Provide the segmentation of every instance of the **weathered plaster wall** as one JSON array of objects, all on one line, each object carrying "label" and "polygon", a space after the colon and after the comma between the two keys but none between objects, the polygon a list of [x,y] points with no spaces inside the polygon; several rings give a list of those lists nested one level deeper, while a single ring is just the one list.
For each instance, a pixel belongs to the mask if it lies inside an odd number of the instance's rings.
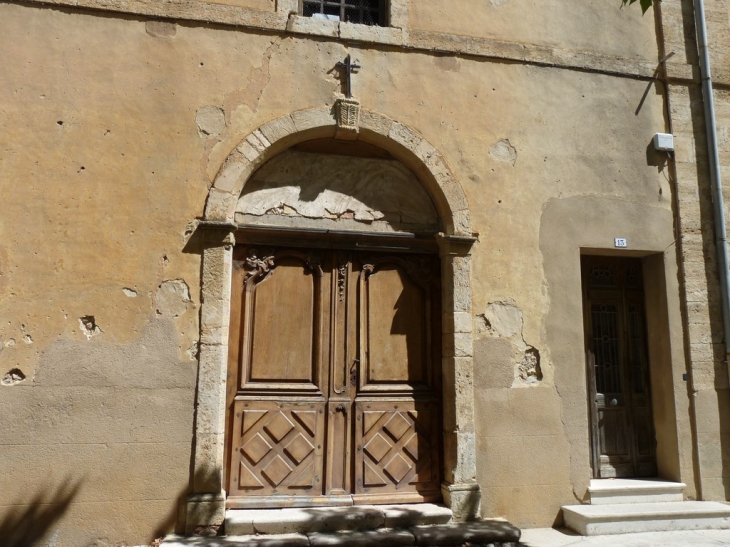
[{"label": "weathered plaster wall", "polygon": [[[578,71],[367,45],[354,47],[332,40],[186,23],[178,24],[2,3],[0,7],[0,49],[13,59],[0,83],[0,193],[0,338],[0,376],[18,369],[0,389],[0,419],[14,426],[0,435],[11,456],[2,460],[0,509],[7,518],[12,503],[30,503],[30,494],[70,474],[83,482],[68,511],[48,531],[58,531],[57,545],[139,543],[173,527],[178,499],[189,486],[200,281],[200,244],[190,223],[202,213],[208,188],[226,157],[244,136],[268,121],[297,110],[330,105],[341,87],[332,68],[350,52],[364,67],[354,79],[354,92],[366,109],[382,113],[417,130],[445,156],[465,192],[480,241],[474,249],[471,274],[475,331],[476,436],[479,448],[478,477],[484,492],[483,515],[507,517],[520,526],[546,526],[558,517],[559,506],[583,497],[589,474],[586,398],[580,326],[579,247],[611,248],[614,236],[627,237],[647,252],[664,252],[674,240],[670,175],[659,157],[647,151],[652,134],[665,129],[662,95],[645,81]],[[675,380],[682,479],[692,481],[688,416]],[[682,369],[682,341],[673,340],[671,369]],[[679,306],[673,296],[668,304],[670,320],[678,333]],[[551,44],[552,34],[571,31],[552,27],[533,40]],[[520,366],[532,347],[539,355],[539,366]],[[678,276],[671,256],[664,261],[668,280]],[[705,438],[708,451],[719,439],[714,428]],[[587,48],[588,30],[569,47]],[[501,331],[495,325],[501,308],[509,312]],[[608,24],[592,15],[582,23],[587,27]],[[622,46],[613,44],[602,53],[621,56]],[[23,469],[27,478],[17,487],[16,469]],[[645,18],[631,32],[652,28]],[[460,15],[468,35],[476,26]],[[98,529],[84,525],[89,517],[100,523]],[[631,47],[650,48],[638,37]],[[528,40],[515,29],[514,41]]]},{"label": "weathered plaster wall", "polygon": [[[705,499],[726,500],[730,494],[730,394],[728,388],[727,348],[724,340],[715,241],[702,94],[698,79],[697,54],[692,3],[671,0],[662,3],[661,27],[665,40],[664,50],[677,53],[667,64],[667,71],[670,76],[676,72],[676,66],[688,62],[694,65],[694,81],[673,81],[669,88],[676,146],[676,178],[679,239],[678,250],[683,267],[682,298],[686,315],[687,375],[688,410],[693,418],[691,432],[697,446],[694,460],[697,495]],[[730,46],[730,24],[727,1],[711,0],[705,3],[713,78],[718,140],[727,215],[730,210],[728,187],[728,163],[730,156],[730,99],[727,88],[730,77],[728,50]]]},{"label": "weathered plaster wall", "polygon": [[[693,65],[695,81],[699,76],[697,47],[695,37],[695,27],[693,2],[678,0],[664,0],[661,6],[661,29],[663,37],[663,46],[666,52],[675,52],[667,67],[670,75],[676,74],[682,65]],[[726,0],[708,0],[704,2],[712,68],[713,81],[717,84],[727,85],[730,81],[730,6]]]},{"label": "weathered plaster wall", "polygon": [[617,9],[617,5],[599,0],[590,0],[579,2],[564,2],[552,0],[536,4],[527,0],[440,0],[425,2],[416,0],[410,2],[410,30],[423,30],[449,34],[478,37],[586,52],[594,52],[602,55],[655,60],[656,44],[652,17],[639,18],[633,9]]}]

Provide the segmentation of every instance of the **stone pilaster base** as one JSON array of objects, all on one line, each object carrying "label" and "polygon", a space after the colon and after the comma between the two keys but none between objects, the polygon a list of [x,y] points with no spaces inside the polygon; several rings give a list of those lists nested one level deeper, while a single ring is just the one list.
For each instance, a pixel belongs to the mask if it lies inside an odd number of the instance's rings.
[{"label": "stone pilaster base", "polygon": [[189,536],[195,534],[197,529],[213,526],[220,526],[224,523],[225,515],[225,492],[217,494],[189,494],[187,502],[185,534]]},{"label": "stone pilaster base", "polygon": [[475,483],[463,484],[451,484],[443,483],[441,488],[445,504],[452,510],[454,521],[461,522],[478,519],[480,510],[481,494],[479,485]]}]

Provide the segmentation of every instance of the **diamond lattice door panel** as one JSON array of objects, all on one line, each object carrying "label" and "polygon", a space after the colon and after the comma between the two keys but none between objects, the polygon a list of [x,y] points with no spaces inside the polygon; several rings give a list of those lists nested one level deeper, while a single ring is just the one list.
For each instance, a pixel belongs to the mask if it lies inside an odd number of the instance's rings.
[{"label": "diamond lattice door panel", "polygon": [[436,499],[440,496],[437,404],[431,403],[419,403],[411,401],[385,402],[372,401],[358,403],[356,409],[356,498],[363,503],[378,503],[384,500],[417,501]]},{"label": "diamond lattice door panel", "polygon": [[233,425],[233,456],[229,494],[234,495],[312,495],[321,494],[322,436],[324,419],[323,414],[324,403],[286,403],[258,401],[236,401]]}]

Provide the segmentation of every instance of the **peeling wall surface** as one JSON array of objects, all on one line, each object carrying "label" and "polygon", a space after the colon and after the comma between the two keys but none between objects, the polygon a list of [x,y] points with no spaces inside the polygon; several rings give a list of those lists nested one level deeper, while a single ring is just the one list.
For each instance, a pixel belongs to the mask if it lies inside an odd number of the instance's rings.
[{"label": "peeling wall surface", "polygon": [[[702,98],[698,83],[691,0],[665,0],[646,15],[599,0],[529,4],[523,0],[391,1],[388,29],[297,17],[295,1],[234,0],[152,3],[143,1],[33,0],[0,3],[0,49],[6,56],[0,92],[0,424],[0,538],[59,546],[139,545],[186,527],[186,502],[195,485],[220,479],[194,476],[202,441],[195,408],[222,384],[200,382],[198,367],[207,339],[227,340],[227,323],[210,330],[201,295],[202,279],[215,283],[199,225],[212,185],[230,192],[240,177],[248,177],[231,215],[238,224],[380,232],[445,232],[443,207],[425,179],[453,175],[475,238],[465,282],[454,272],[452,299],[462,306],[451,318],[454,361],[461,359],[471,390],[459,393],[474,404],[473,430],[461,432],[476,448],[474,480],[481,490],[481,516],[504,517],[522,528],[561,524],[560,505],[583,501],[592,475],[580,265],[581,253],[639,257],[654,283],[647,296],[658,465],[663,478],[685,482],[688,498],[723,500],[730,498],[730,401],[717,276]],[[248,153],[244,139],[268,122],[302,111],[325,112],[333,127],[330,134],[309,128],[311,140],[334,136],[334,105],[346,91],[338,64],[349,54],[361,67],[352,77],[353,94],[364,110],[398,122],[407,132],[382,135],[368,125],[348,135],[384,152],[378,157],[304,151],[282,136],[279,150],[253,172],[227,178],[227,158]],[[708,2],[722,165],[730,165],[730,25],[726,0]],[[677,145],[674,159],[652,149],[653,134],[668,131],[670,118]],[[401,160],[414,134],[431,145],[415,150],[412,164]],[[653,80],[658,60],[671,50],[677,54],[656,74],[670,83]],[[626,238],[628,249],[616,249],[613,238]],[[435,166],[436,152],[448,166]]]},{"label": "peeling wall surface", "polygon": [[280,225],[307,225],[301,220],[330,220],[334,229],[352,228],[356,230],[438,232],[439,228],[438,215],[428,195],[414,174],[398,161],[295,152],[286,152],[276,157],[255,173],[247,183],[236,208],[238,223],[257,220],[250,217],[267,217],[261,220],[263,224]]}]

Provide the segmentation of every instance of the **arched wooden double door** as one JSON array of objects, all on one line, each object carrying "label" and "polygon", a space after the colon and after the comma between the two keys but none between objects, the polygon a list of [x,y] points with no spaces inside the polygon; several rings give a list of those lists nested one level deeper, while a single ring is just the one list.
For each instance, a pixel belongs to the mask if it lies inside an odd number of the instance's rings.
[{"label": "arched wooden double door", "polygon": [[228,388],[227,447],[229,507],[268,507],[433,501],[440,499],[440,278],[438,257],[432,255],[258,247],[236,247],[234,258]]}]

